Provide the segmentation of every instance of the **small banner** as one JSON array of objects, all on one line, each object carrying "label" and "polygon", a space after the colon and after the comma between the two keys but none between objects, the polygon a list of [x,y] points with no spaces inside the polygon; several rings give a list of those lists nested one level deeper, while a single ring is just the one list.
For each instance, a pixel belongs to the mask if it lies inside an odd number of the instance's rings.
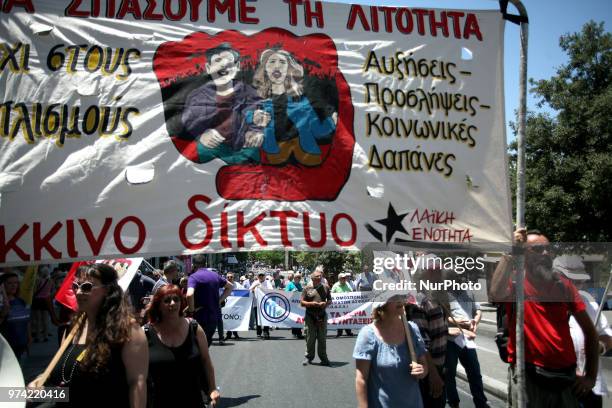
[{"label": "small banner", "polygon": [[[300,328],[304,326],[305,309],[300,304],[301,292],[286,292],[279,290],[258,289],[256,295],[258,310],[258,315],[262,325],[280,328]],[[360,292],[332,293],[332,303],[326,310],[328,318],[328,329],[353,329],[360,328],[372,322],[372,308],[376,303],[378,292]]]},{"label": "small banner", "polygon": [[225,331],[248,331],[251,312],[252,300],[249,290],[233,290],[226,300],[226,305],[222,309],[223,327]]},{"label": "small banner", "polygon": [[[144,258],[123,258],[119,259],[99,260],[94,263],[105,263],[113,267],[118,272],[118,283],[125,293]],[[74,262],[71,267],[55,296],[55,300],[65,306],[77,312],[77,303],[75,294],[72,288],[72,284],[77,270],[79,266],[93,263],[94,262]]]}]

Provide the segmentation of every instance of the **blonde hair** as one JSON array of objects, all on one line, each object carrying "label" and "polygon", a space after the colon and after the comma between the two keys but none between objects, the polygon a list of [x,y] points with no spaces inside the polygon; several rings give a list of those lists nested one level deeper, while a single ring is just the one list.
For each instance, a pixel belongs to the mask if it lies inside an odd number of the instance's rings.
[{"label": "blonde hair", "polygon": [[285,79],[285,89],[287,94],[294,97],[300,97],[303,93],[303,87],[304,69],[297,61],[292,54],[284,50],[276,48],[270,48],[263,51],[261,55],[259,64],[255,71],[253,78],[253,85],[256,89],[260,97],[266,99],[272,97],[272,84],[266,73],[265,67],[270,57],[275,54],[279,54],[285,58],[288,64],[287,71],[287,75]]}]

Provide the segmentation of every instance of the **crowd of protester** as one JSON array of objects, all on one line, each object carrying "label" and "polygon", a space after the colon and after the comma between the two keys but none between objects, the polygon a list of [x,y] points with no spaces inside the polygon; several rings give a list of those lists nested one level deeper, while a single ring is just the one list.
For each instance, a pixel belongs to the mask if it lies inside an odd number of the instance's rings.
[{"label": "crowd of protester", "polygon": [[[361,274],[331,273],[329,281],[321,264],[309,275],[291,271],[283,275],[277,270],[222,274],[206,266],[206,256],[194,255],[191,271],[181,271],[181,266],[171,259],[159,270],[147,273],[137,272],[126,293],[119,287],[116,269],[102,263],[78,267],[72,286],[78,305],[78,312],[51,301],[66,274],[59,269],[39,268],[30,305],[20,297],[20,274],[7,269],[0,277],[0,330],[19,359],[25,354],[33,341],[44,342],[50,337],[49,321],[58,326],[58,341],[70,340],[48,378],[37,377],[30,385],[70,387],[70,406],[91,406],[91,395],[97,395],[99,406],[166,407],[176,402],[176,389],[181,389],[181,407],[201,407],[206,402],[215,405],[221,398],[209,349],[216,332],[220,344],[231,338],[242,339],[236,331],[223,332],[222,306],[233,290],[273,289],[300,293],[300,305],[305,309],[304,329],[290,329],[294,339],[305,339],[304,367],[312,364],[317,355],[322,366],[332,366],[327,350],[327,309],[332,302],[332,293],[372,291],[377,277],[365,264]],[[359,407],[398,407],[410,400],[413,407],[459,407],[460,401],[455,380],[458,362],[464,367],[474,407],[488,407],[476,348],[482,312],[472,293],[458,289],[454,291],[419,291],[415,299],[395,295],[373,305],[372,323],[360,329],[354,345],[356,399]],[[604,315],[596,319],[598,304],[583,287],[590,278],[579,256],[551,256],[548,239],[538,231],[516,231],[515,243],[525,245],[525,380],[527,407],[601,407],[608,389],[598,364],[600,354],[612,348],[612,332]],[[516,339],[515,269],[510,255],[503,256],[489,283],[489,298],[498,306],[500,355],[508,364],[508,405],[517,406]],[[253,300],[250,327],[260,339],[269,340],[271,328],[258,321],[257,302]],[[414,278],[441,283],[447,271],[434,267],[419,270]],[[352,330],[338,330],[336,336],[353,336]],[[100,387],[116,391],[100,395]],[[436,258],[433,253],[422,256]]]}]

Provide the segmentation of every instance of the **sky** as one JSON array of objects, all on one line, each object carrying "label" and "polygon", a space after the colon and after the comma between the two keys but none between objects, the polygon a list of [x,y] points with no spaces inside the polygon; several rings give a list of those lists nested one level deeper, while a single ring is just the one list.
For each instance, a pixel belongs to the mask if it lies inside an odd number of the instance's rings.
[{"label": "sky", "polygon": [[[602,21],[607,32],[612,31],[612,0],[584,0],[580,1],[560,0],[522,0],[529,16],[528,73],[528,77],[536,80],[549,78],[556,74],[556,69],[567,61],[567,57],[559,47],[559,39],[561,35],[580,31],[582,26],[589,20]],[[506,121],[514,120],[519,101],[519,79],[520,37],[519,26],[506,21],[505,34],[505,54],[504,69]],[[413,7],[472,9],[476,10],[487,9],[499,9],[499,2],[494,0],[391,0],[332,0],[336,2],[343,3]],[[536,106],[537,99],[529,95],[527,109],[538,110]],[[517,10],[510,4],[507,11],[512,14],[518,14]],[[514,138],[508,126],[507,135],[508,140]]]}]

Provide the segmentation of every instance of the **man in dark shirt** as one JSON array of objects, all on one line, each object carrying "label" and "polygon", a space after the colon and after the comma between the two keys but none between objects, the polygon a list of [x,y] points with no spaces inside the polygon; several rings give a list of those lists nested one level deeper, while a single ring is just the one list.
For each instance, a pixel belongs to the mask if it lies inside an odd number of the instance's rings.
[{"label": "man in dark shirt", "polygon": [[[210,346],[218,322],[221,317],[221,305],[231,293],[232,289],[232,285],[221,275],[205,267],[205,255],[199,254],[194,256],[192,261],[195,272],[189,276],[187,294],[188,310],[203,328],[207,338],[208,345]],[[219,296],[219,289],[224,288],[223,294]]]},{"label": "man in dark shirt", "polygon": [[244,83],[234,81],[240,69],[240,53],[229,44],[224,43],[205,52],[207,62],[205,66],[206,72],[213,80],[191,92],[187,99],[182,116],[182,122],[187,132],[197,145],[198,162],[203,164],[218,157],[229,164],[260,162],[259,147],[263,141],[263,129],[270,120],[269,114],[257,108],[261,99],[252,87]]},{"label": "man in dark shirt", "polygon": [[155,284],[152,291],[153,296],[161,287],[169,284],[173,284],[174,280],[177,279],[179,271],[179,267],[175,260],[168,260],[164,265],[163,270],[163,274]]},{"label": "man in dark shirt", "polygon": [[322,272],[316,269],[311,276],[311,283],[305,287],[301,297],[301,306],[306,309],[305,316],[306,338],[306,351],[303,365],[307,365],[311,363],[315,355],[315,343],[318,343],[317,352],[322,365],[330,366],[330,362],[327,356],[326,349],[327,317],[325,309],[331,304],[332,299],[329,287],[322,284]]},{"label": "man in dark shirt", "polygon": [[[443,305],[449,302],[444,291],[420,291],[416,297],[416,304],[407,305],[408,316],[418,327],[424,340],[427,351],[426,356],[429,368],[427,376],[419,381],[424,406],[434,408],[438,407],[443,408],[446,404],[444,388],[444,367],[446,356],[448,328],[447,317]],[[434,283],[443,282],[442,272],[439,268],[431,267],[419,273],[419,280]]]},{"label": "man in dark shirt", "polygon": [[135,314],[139,319],[143,320],[143,310],[147,304],[156,282],[151,278],[138,271],[135,275],[128,287],[129,298]]}]

